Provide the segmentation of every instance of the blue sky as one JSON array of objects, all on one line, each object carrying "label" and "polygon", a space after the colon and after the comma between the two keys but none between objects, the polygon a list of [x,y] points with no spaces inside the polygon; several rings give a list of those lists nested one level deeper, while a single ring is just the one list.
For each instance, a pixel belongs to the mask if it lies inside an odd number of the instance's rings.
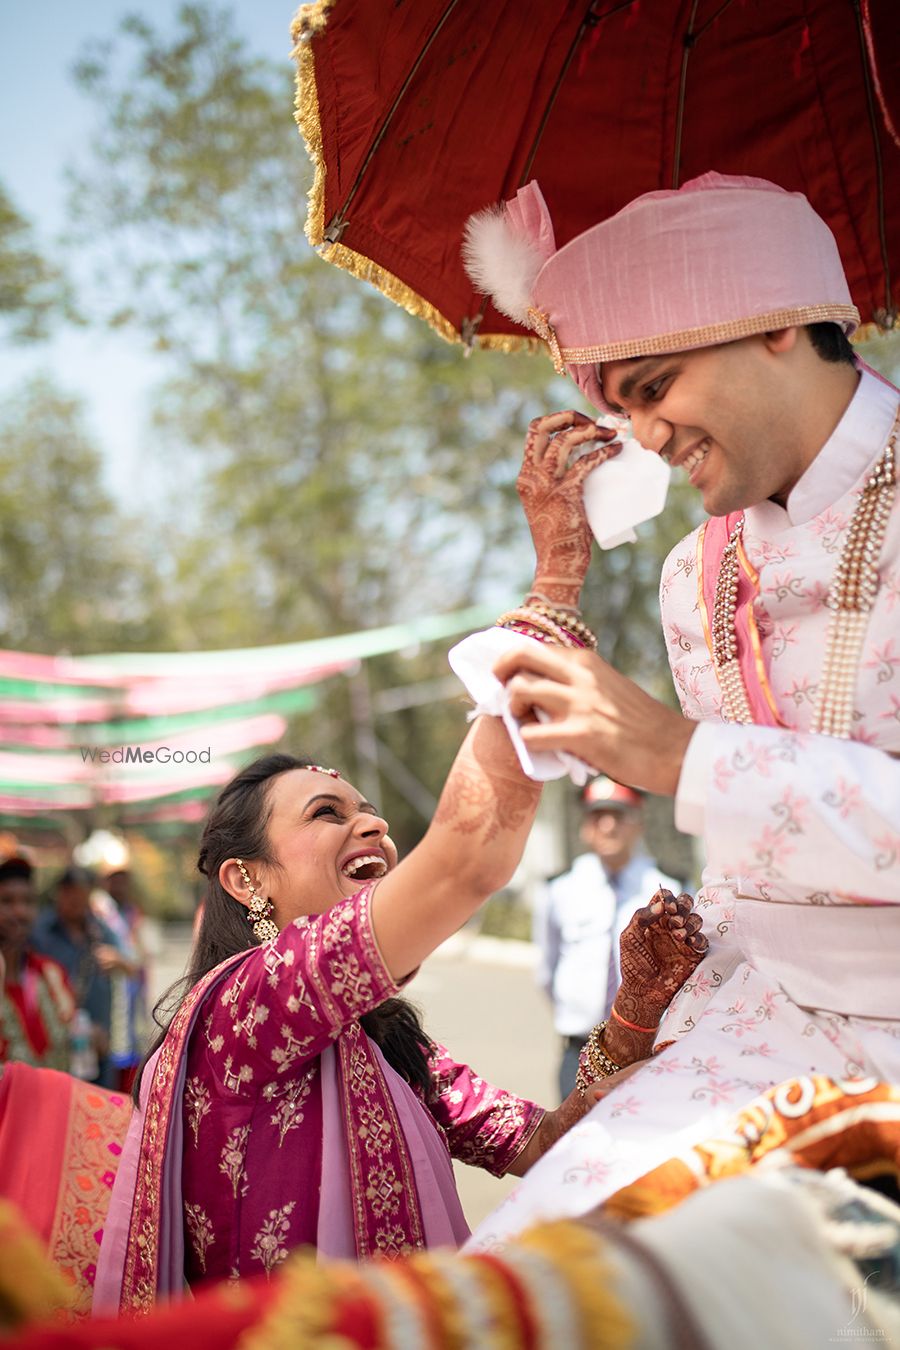
[{"label": "blue sky", "polygon": [[[91,135],[95,110],[77,91],[68,73],[89,39],[111,35],[126,13],[145,13],[159,28],[173,23],[181,0],[80,0],[0,0],[0,177],[19,211],[34,224],[41,246],[51,253],[54,239],[64,222],[64,167]],[[153,385],[160,373],[154,359],[135,334],[71,331],[28,351],[0,350],[0,398],[32,371],[48,371],[70,392],[82,396],[87,404],[89,430],[104,452],[109,486],[125,501],[157,494],[146,418]],[[297,7],[292,0],[238,0],[230,6],[252,49],[290,67],[290,22]],[[290,120],[293,110],[287,105],[284,116]]]}]

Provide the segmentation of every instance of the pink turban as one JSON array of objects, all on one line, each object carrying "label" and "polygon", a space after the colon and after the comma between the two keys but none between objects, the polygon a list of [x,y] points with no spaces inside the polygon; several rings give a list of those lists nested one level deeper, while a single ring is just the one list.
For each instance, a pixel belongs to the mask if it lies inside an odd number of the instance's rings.
[{"label": "pink turban", "polygon": [[604,361],[701,348],[784,327],[832,320],[851,335],[859,323],[832,233],[802,194],[788,192],[765,180],[709,172],[674,191],[656,191],[641,196],[607,220],[589,229],[557,251],[548,209],[536,182],[529,183],[506,206],[478,213],[467,222],[463,256],[475,286],[492,296],[499,309],[546,340],[558,370],[566,369],[595,407],[605,408],[596,368]]}]

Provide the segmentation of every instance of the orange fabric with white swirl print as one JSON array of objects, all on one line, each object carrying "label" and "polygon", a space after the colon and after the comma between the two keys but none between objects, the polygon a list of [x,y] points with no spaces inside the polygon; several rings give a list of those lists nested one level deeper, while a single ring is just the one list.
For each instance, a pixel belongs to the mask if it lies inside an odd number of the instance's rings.
[{"label": "orange fabric with white swirl print", "polygon": [[722,1131],[660,1165],[610,1197],[604,1206],[604,1212],[626,1220],[659,1213],[679,1203],[686,1195],[724,1178],[738,1174],[779,1152],[786,1163],[824,1170],[839,1166],[860,1180],[888,1171],[900,1176],[900,1087],[870,1079],[840,1080],[820,1075],[793,1078],[763,1093],[734,1116]]}]

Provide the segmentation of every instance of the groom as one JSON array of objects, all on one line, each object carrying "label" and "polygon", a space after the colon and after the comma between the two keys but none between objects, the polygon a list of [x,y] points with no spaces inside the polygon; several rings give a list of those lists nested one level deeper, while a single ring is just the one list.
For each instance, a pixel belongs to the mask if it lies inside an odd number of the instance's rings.
[{"label": "groom", "polygon": [[[518,1193],[515,1209],[493,1215],[485,1242],[549,1212],[578,1212],[581,1203],[564,1181],[574,1167],[602,1162],[604,1194],[638,1176],[668,1131],[685,1138],[759,1091],[797,1073],[900,1077],[900,987],[894,971],[900,931],[900,511],[895,481],[899,392],[857,361],[847,339],[858,323],[833,237],[804,197],[763,181],[708,174],[677,191],[650,193],[555,252],[550,215],[535,183],[499,212],[469,222],[468,256],[473,277],[508,314],[535,329],[596,408],[626,414],[643,446],[684,471],[712,518],[676,546],[662,569],[660,611],[681,713],[671,711],[592,653],[562,651],[532,642],[504,655],[494,671],[507,686],[515,714],[526,719],[523,736],[531,751],[566,751],[631,786],[674,796],[678,827],[703,839],[708,864],[697,906],[711,939],[709,955],[674,1002],[658,1040],[675,1044],[592,1111],[573,1140],[562,1142]],[[483,230],[507,232],[500,258],[516,262],[498,277],[482,245]],[[572,412],[566,426],[588,423]]]}]

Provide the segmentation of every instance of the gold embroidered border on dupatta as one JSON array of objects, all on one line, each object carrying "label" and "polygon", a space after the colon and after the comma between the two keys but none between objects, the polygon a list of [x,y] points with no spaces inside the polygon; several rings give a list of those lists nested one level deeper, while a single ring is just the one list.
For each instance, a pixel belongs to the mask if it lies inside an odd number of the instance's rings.
[{"label": "gold embroidered border on dupatta", "polygon": [[120,1309],[143,1315],[149,1312],[156,1300],[158,1282],[162,1184],[167,1144],[173,1109],[180,1109],[180,1101],[176,1104],[172,1090],[179,1063],[199,1009],[207,993],[251,952],[245,950],[211,971],[189,992],[175,1016],[161,1048],[147,1101],[141,1147],[141,1160],[138,1170],[125,1258]]},{"label": "gold embroidered border on dupatta", "polygon": [[71,1315],[85,1316],[90,1312],[93,1290],[93,1276],[98,1256],[97,1232],[103,1228],[109,1206],[112,1182],[131,1114],[131,1104],[129,1098],[76,1080],[73,1084],[57,1204],[47,1250],[54,1264],[73,1282],[74,1292],[67,1310]]},{"label": "gold embroidered border on dupatta", "polygon": [[351,1175],[351,1191],[357,1254],[360,1259],[377,1254],[394,1258],[424,1246],[424,1236],[411,1160],[385,1077],[359,1024],[355,1022],[340,1039],[338,1047],[341,1071],[345,1084],[343,1099]]},{"label": "gold embroidered border on dupatta", "polygon": [[[384,1074],[358,1021],[344,1028],[336,1043],[342,1090],[341,1094],[349,1157],[352,1208],[357,1256],[361,1259],[377,1254],[393,1257],[424,1246],[424,1233],[413,1169],[406,1142]],[[366,978],[369,970],[385,969],[371,926],[370,905],[375,883],[371,883],[350,902],[336,906],[328,920],[331,940],[338,946],[351,940],[350,917],[356,912],[356,936],[364,953]],[[309,969],[323,1007],[335,1009],[331,986],[322,976],[315,945]],[[311,943],[318,944],[318,934],[311,934]],[[348,968],[343,978],[353,978]]]}]

